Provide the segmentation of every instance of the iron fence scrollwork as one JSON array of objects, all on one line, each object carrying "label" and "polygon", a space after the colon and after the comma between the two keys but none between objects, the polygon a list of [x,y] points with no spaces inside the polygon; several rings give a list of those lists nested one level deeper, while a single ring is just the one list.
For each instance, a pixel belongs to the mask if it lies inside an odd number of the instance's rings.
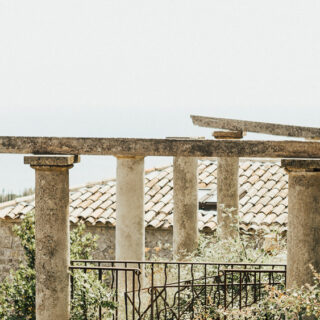
[{"label": "iron fence scrollwork", "polygon": [[[236,307],[240,309],[253,304],[260,300],[267,294],[266,286],[274,286],[281,290],[285,290],[286,276],[286,265],[231,263],[174,262],[124,261],[112,261],[94,260],[90,261],[78,260],[72,262],[71,270],[80,269],[84,272],[97,272],[98,279],[107,283],[114,292],[114,301],[119,305],[112,319],[140,320],[173,320],[192,319],[199,309],[212,316],[216,308],[222,308],[226,309]],[[102,319],[100,309],[97,319]]]}]

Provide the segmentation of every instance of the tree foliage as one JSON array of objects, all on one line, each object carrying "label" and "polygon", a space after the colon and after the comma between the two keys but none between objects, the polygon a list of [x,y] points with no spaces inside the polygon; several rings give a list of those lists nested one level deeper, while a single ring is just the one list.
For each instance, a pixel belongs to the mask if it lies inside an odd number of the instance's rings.
[{"label": "tree foliage", "polygon": [[[36,284],[35,261],[35,241],[34,218],[34,213],[30,212],[24,219],[20,225],[14,228],[14,232],[19,238],[25,254],[25,263],[20,265],[17,271],[11,271],[9,276],[0,285],[0,319],[5,320],[35,320],[35,292]],[[81,270],[73,273],[74,281],[74,293],[71,308],[71,320],[80,320],[95,319],[100,305],[103,313],[103,318],[107,317],[116,307],[113,301],[113,294],[104,282],[99,281],[97,275],[92,272],[84,273]],[[80,225],[72,231],[70,235],[71,245],[70,254],[72,259],[88,259],[92,258],[92,253],[96,246],[96,237],[86,231],[84,223]]]}]

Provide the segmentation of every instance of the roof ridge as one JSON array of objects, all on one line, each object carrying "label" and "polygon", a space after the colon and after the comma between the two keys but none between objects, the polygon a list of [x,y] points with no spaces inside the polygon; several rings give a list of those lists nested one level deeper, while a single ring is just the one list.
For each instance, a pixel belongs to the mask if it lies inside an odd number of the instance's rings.
[{"label": "roof ridge", "polygon": [[145,170],[145,174],[148,174],[155,171],[159,171],[163,170],[172,166],[172,164],[168,164],[168,165],[161,166],[159,167],[155,167],[148,169]]},{"label": "roof ridge", "polygon": [[10,206],[12,206],[21,202],[32,202],[30,201],[34,200],[35,196],[34,194],[26,196],[23,197],[19,197],[9,201],[7,201],[0,203],[0,210],[6,208]]},{"label": "roof ridge", "polygon": [[[97,185],[106,185],[110,182],[116,181],[116,178],[108,178],[99,181],[89,182],[71,187],[69,188],[69,192],[73,192],[78,191],[83,188],[88,188],[93,187]],[[23,197],[19,197],[13,200],[8,201],[0,203],[0,210],[4,209],[8,207],[13,206],[21,202],[25,202],[29,203],[33,201],[36,196],[33,194],[28,196]],[[240,158],[239,160],[242,162],[248,162],[246,161],[255,162],[266,163],[270,162],[275,163],[279,162],[279,159],[264,159],[254,158],[256,159],[248,158]],[[160,171],[164,170],[173,166],[173,164],[171,163],[166,165],[158,166],[149,169],[145,169],[145,175],[149,174],[153,172]],[[209,161],[214,164],[218,159],[199,159],[199,162]]]},{"label": "roof ridge", "polygon": [[[69,188],[69,192],[72,192],[77,191],[83,188],[87,188],[92,187],[96,185],[104,185],[108,183],[109,182],[116,181],[116,178],[108,178],[99,181],[83,183]],[[35,199],[35,194],[33,194],[28,196],[15,198],[15,199],[7,201],[0,203],[0,210],[16,204],[22,202],[30,202]],[[158,167],[154,167],[150,169],[145,169],[145,174],[148,174],[155,171],[160,171],[172,166],[172,164],[162,166]]]},{"label": "roof ridge", "polygon": [[89,182],[75,186],[69,188],[69,191],[77,191],[83,188],[94,187],[92,186],[99,185],[104,185],[108,183],[109,182],[116,181],[116,178],[107,178],[102,180],[93,182]]}]

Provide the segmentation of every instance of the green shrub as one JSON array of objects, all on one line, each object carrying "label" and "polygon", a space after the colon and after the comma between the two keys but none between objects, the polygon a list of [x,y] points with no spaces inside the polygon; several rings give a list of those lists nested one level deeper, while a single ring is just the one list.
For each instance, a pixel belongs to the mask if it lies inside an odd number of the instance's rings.
[{"label": "green shrub", "polygon": [[[279,290],[278,288],[270,286],[265,288],[266,295],[261,300],[249,307],[239,310],[238,306],[226,310],[221,306],[217,308],[217,305],[213,303],[207,307],[206,312],[203,305],[197,305],[195,309],[195,315],[194,319],[201,320],[224,319],[245,320],[249,319],[258,320],[289,320],[312,319],[320,319],[320,275],[311,267],[311,271],[314,275],[314,284],[305,286],[299,289]],[[269,251],[265,251],[261,245],[261,241],[264,237],[264,234],[254,236],[241,232],[238,230],[238,236],[233,239],[222,240],[219,236],[219,229],[216,237],[210,238],[206,237],[201,239],[198,250],[193,260],[202,260],[220,262],[227,262],[266,263],[270,264],[279,263],[284,263],[283,259],[285,255],[285,243],[279,236],[275,235],[278,240],[279,245]],[[235,224],[234,228],[239,228]]]},{"label": "green shrub", "polygon": [[[188,256],[185,252],[181,253],[185,261],[215,263],[257,263],[276,264],[285,262],[285,240],[273,230],[273,237],[277,244],[268,250],[264,249],[264,240],[266,235],[263,231],[257,232],[254,234],[246,233],[239,229],[239,223],[237,219],[233,219],[233,237],[227,238],[221,236],[221,230],[219,226],[216,234],[200,235],[198,249]],[[183,312],[181,319],[185,320],[196,319],[206,320],[217,319],[218,313],[217,314],[218,303],[223,304],[225,294],[223,285],[213,288],[211,293],[209,287],[206,292],[195,287],[192,292],[192,288],[181,291],[179,296],[180,308]],[[204,276],[204,269],[202,265],[194,265],[191,272],[191,267],[187,264],[185,265],[180,265],[180,269],[179,279],[176,266],[168,266],[165,280],[169,283],[176,283],[177,280],[189,282],[193,275],[195,285],[203,285],[205,283]],[[178,306],[177,302],[178,296],[176,288],[172,288],[165,291],[167,304],[166,306],[164,300],[158,299],[157,304],[158,310],[162,310],[167,309],[167,318],[163,313],[160,319],[172,319],[178,311]],[[215,283],[223,283],[224,278],[220,270],[225,268],[225,266],[209,265],[206,268],[206,275],[208,284]],[[160,286],[164,285],[164,273],[163,266],[153,266],[154,274],[154,283]],[[145,272],[149,285],[151,282],[151,268],[146,267]],[[234,283],[239,282],[239,273],[234,273],[233,277]],[[253,295],[250,289],[248,291],[248,302],[253,301]],[[227,303],[232,299],[231,295],[228,291],[226,299]],[[261,281],[267,282],[269,280],[264,278],[268,275],[261,275]],[[204,301],[208,301],[209,306],[205,311]],[[142,319],[151,319],[150,312]],[[233,295],[236,295],[239,288],[234,287]],[[194,297],[194,305],[190,304]],[[224,209],[228,215],[228,209]],[[223,311],[222,305],[219,310]],[[158,260],[155,255],[153,259]],[[242,268],[239,265],[235,268]],[[154,319],[158,319],[154,314]]]},{"label": "green shrub", "polygon": [[[249,319],[258,320],[288,320],[311,319],[320,319],[320,274],[316,273],[312,266],[310,272],[313,272],[314,276],[314,285],[306,285],[301,288],[288,289],[286,292],[282,291],[270,286],[267,288],[268,296],[252,306],[240,310],[236,308],[227,311],[219,310],[215,314],[221,317],[225,316],[229,319],[233,319],[244,320]],[[208,319],[206,318],[198,318],[201,319]]]},{"label": "green shrub", "polygon": [[[10,275],[0,285],[0,319],[7,320],[35,320],[35,289],[36,285],[35,276],[35,244],[34,213],[29,213],[22,222],[21,225],[14,228],[14,232],[19,238],[25,253],[25,264],[21,264],[17,271],[11,271]],[[97,275],[92,272],[84,273],[81,270],[73,273],[74,281],[74,294],[71,306],[71,320],[94,319],[101,305],[104,320],[116,307],[113,301],[113,294],[105,283],[99,281]],[[80,225],[72,231],[70,235],[71,245],[70,253],[71,259],[92,259],[91,255],[96,246],[96,242],[97,238],[86,232],[84,223]]]}]

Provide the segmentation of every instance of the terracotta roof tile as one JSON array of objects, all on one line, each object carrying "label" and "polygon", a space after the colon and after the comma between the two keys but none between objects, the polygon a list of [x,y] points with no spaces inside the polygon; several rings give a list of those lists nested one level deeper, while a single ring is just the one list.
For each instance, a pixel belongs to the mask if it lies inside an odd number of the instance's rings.
[{"label": "terracotta roof tile", "polygon": [[243,207],[242,207],[241,211],[244,213],[249,212],[249,210],[254,206],[250,203],[248,203]]},{"label": "terracotta roof tile", "polygon": [[161,212],[163,212],[167,214],[170,214],[168,213],[172,212],[174,206],[173,203],[168,203],[166,206],[161,209]]},{"label": "terracotta roof tile", "polygon": [[273,207],[271,204],[268,204],[268,205],[262,208],[261,211],[267,215],[270,213],[272,213]]},{"label": "terracotta roof tile", "polygon": [[14,207],[13,206],[9,206],[5,208],[0,211],[0,217],[1,219],[5,219],[8,215],[10,212],[11,211],[12,211]]},{"label": "terracotta roof tile", "polygon": [[149,209],[145,215],[145,221],[149,223],[154,217],[155,217],[156,213],[155,211],[151,211]]},{"label": "terracotta roof tile", "polygon": [[269,203],[274,207],[276,207],[282,200],[283,199],[279,196],[276,196],[276,197],[272,199]]},{"label": "terracotta roof tile", "polygon": [[264,220],[266,216],[264,213],[260,212],[260,213],[256,215],[252,221],[252,223],[255,223],[257,225],[263,224],[262,223]]},{"label": "terracotta roof tile", "polygon": [[87,200],[86,199],[92,195],[92,193],[88,191],[86,193],[82,194],[79,198],[83,201]]},{"label": "terracotta roof tile", "polygon": [[257,202],[260,203],[264,206],[265,206],[270,202],[271,198],[267,196],[264,196]]},{"label": "terracotta roof tile", "polygon": [[268,189],[264,187],[260,189],[257,193],[258,196],[261,197],[267,193],[268,191]]},{"label": "terracotta roof tile", "polygon": [[159,191],[160,194],[165,195],[171,190],[171,187],[168,185],[167,185],[160,190]]},{"label": "terracotta roof tile", "polygon": [[252,162],[251,161],[247,161],[243,163],[241,167],[244,172],[246,170],[251,166]]},{"label": "terracotta roof tile", "polygon": [[280,215],[273,221],[279,223],[281,225],[287,224],[288,220],[288,214],[286,213],[284,213]]},{"label": "terracotta roof tile", "polygon": [[245,183],[248,179],[248,177],[242,175],[242,176],[239,177],[239,184],[241,185]]},{"label": "terracotta roof tile", "polygon": [[273,175],[278,172],[278,171],[280,168],[279,164],[275,164],[271,166],[270,167],[269,172]]},{"label": "terracotta roof tile", "polygon": [[258,202],[260,198],[256,195],[250,199],[249,202],[254,205]]},{"label": "terracotta roof tile", "polygon": [[277,206],[273,211],[277,216],[282,215],[282,213],[284,213],[286,209],[286,207],[282,204],[281,204]]},{"label": "terracotta roof tile", "polygon": [[98,208],[94,210],[92,214],[92,217],[95,219],[99,218],[103,213],[105,211],[101,208]]},{"label": "terracotta roof tile", "polygon": [[162,212],[160,211],[165,205],[166,204],[161,201],[159,202],[154,206],[153,205],[152,210],[154,210],[156,212]]},{"label": "terracotta roof tile", "polygon": [[260,203],[258,204],[256,204],[253,208],[252,207],[250,211],[256,214],[260,212],[263,207],[264,206]]},{"label": "terracotta roof tile", "polygon": [[277,217],[277,215],[273,213],[269,214],[268,214],[262,223],[263,224],[271,225],[271,224]]},{"label": "terracotta roof tile", "polygon": [[84,201],[78,205],[81,207],[84,209],[85,209],[90,206],[93,202],[92,200],[88,199],[85,201]]},{"label": "terracotta roof tile", "polygon": [[158,183],[158,185],[161,187],[159,188],[163,188],[169,181],[168,179],[165,178],[161,179]]},{"label": "terracotta roof tile", "polygon": [[[281,232],[285,232],[288,214],[288,179],[287,175],[277,162],[267,161],[241,160],[239,170],[239,203],[240,207],[239,214],[241,218],[240,227],[246,230],[256,230],[260,228],[268,230],[268,228],[281,227]],[[114,226],[116,221],[116,183],[115,178],[98,183],[71,189],[70,194],[70,222],[77,223],[81,220],[92,224],[101,223]],[[173,172],[172,165],[164,167],[147,170],[145,176],[145,220],[146,226],[157,228],[171,228],[173,221]],[[34,209],[34,196],[30,196],[0,204],[0,219],[20,219],[28,212]],[[199,188],[209,189],[210,194],[216,194],[217,172],[217,162],[209,160],[199,160],[198,172],[199,176]],[[216,229],[217,214],[215,210],[207,211],[199,210],[199,230],[211,231]],[[206,199],[213,196],[209,195],[201,198]]]},{"label": "terracotta roof tile", "polygon": [[86,219],[91,216],[92,212],[93,214],[93,209],[91,208],[86,208],[83,212],[82,211],[80,216],[85,219]]},{"label": "terracotta roof tile", "polygon": [[264,175],[260,178],[261,180],[267,183],[270,178],[271,176],[272,178],[272,173],[270,171],[266,171]]}]

